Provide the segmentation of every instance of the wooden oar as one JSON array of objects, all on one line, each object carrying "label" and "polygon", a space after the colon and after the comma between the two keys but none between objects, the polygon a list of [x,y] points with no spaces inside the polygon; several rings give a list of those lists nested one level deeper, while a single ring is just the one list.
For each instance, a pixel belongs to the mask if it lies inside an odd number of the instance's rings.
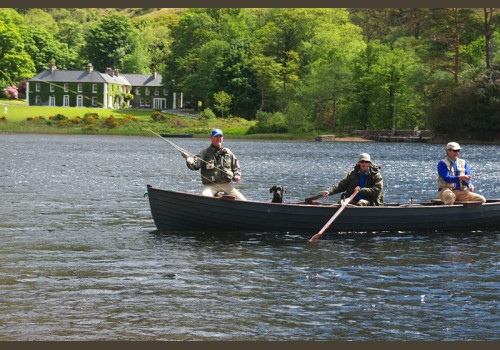
[{"label": "wooden oar", "polygon": [[319,239],[328,228],[342,212],[345,208],[350,202],[357,194],[360,190],[355,190],[352,195],[341,204],[341,206],[330,219],[319,232],[312,237],[309,241],[312,242],[317,242]]},{"label": "wooden oar", "polygon": [[303,200],[307,203],[313,202],[312,201],[320,198],[323,197],[323,194],[320,194],[318,195],[304,199],[306,200]]}]

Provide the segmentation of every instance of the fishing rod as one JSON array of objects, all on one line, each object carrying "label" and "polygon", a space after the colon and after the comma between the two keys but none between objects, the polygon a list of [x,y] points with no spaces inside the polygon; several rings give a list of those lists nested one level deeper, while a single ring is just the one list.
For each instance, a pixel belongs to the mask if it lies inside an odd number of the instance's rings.
[{"label": "fishing rod", "polygon": [[181,152],[184,152],[189,154],[189,152],[185,150],[181,147],[170,141],[154,131],[146,128],[137,122],[138,121],[133,120],[136,124],[144,130],[150,132],[159,137],[163,140],[168,143],[177,150]]},{"label": "fishing rod", "polygon": [[[157,133],[152,130],[146,128],[139,123],[137,121],[133,120],[137,125],[143,129],[143,130],[148,131],[159,137],[163,140],[182,153],[185,153],[192,156],[194,158],[196,158],[203,162],[207,164],[209,164],[208,162],[201,158],[191,153],[179,146]],[[218,184],[204,176],[200,174],[202,178],[203,178],[210,182],[215,186],[222,190],[222,188]],[[215,166],[215,168],[224,173],[228,174],[229,173],[225,170]]]},{"label": "fishing rod", "polygon": [[496,172],[484,173],[483,173],[475,175],[471,175],[471,178],[481,177],[490,175],[495,174],[500,174],[500,171],[494,171]]}]

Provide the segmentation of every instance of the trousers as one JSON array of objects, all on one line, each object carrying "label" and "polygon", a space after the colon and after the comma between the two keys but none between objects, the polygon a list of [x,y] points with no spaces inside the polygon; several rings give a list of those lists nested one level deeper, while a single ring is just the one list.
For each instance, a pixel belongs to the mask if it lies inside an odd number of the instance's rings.
[{"label": "trousers", "polygon": [[469,191],[463,190],[458,190],[444,189],[439,192],[439,197],[442,202],[446,205],[452,205],[456,201],[480,201],[485,204],[486,200],[485,197],[481,195]]},{"label": "trousers", "polygon": [[204,184],[203,186],[203,190],[202,195],[207,196],[213,196],[217,193],[222,191],[230,195],[232,195],[237,198],[235,199],[242,200],[246,200],[246,198],[236,189],[229,183],[223,183],[219,184]]}]

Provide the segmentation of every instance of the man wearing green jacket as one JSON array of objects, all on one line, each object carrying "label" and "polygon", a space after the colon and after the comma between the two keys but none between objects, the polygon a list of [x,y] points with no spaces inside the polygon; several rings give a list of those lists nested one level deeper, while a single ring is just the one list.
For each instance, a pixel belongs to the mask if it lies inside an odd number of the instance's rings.
[{"label": "man wearing green jacket", "polygon": [[240,182],[241,178],[241,171],[238,160],[234,154],[227,148],[222,146],[223,136],[222,130],[218,129],[213,129],[210,137],[211,145],[207,148],[201,151],[192,158],[186,152],[181,152],[182,156],[186,159],[186,163],[189,169],[194,170],[201,170],[201,177],[203,185],[203,190],[202,194],[206,196],[213,196],[219,192],[223,192],[235,196],[236,199],[243,200],[247,200],[241,193],[230,184],[231,181]]},{"label": "man wearing green jacket", "polygon": [[360,206],[379,206],[383,205],[383,179],[380,170],[380,166],[375,165],[371,161],[370,155],[366,153],[361,153],[358,162],[354,167],[354,169],[347,174],[344,179],[329,188],[322,193],[324,197],[338,193],[343,192],[342,199],[350,196],[357,188],[359,192],[350,203]]}]

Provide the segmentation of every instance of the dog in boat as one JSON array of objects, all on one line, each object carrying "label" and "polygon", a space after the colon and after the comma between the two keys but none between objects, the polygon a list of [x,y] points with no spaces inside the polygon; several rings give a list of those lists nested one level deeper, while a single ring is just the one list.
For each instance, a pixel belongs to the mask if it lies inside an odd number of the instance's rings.
[{"label": "dog in boat", "polygon": [[273,197],[272,202],[277,203],[282,203],[283,201],[283,195],[286,191],[286,188],[283,186],[279,185],[275,185],[269,188],[270,193],[273,193]]}]

